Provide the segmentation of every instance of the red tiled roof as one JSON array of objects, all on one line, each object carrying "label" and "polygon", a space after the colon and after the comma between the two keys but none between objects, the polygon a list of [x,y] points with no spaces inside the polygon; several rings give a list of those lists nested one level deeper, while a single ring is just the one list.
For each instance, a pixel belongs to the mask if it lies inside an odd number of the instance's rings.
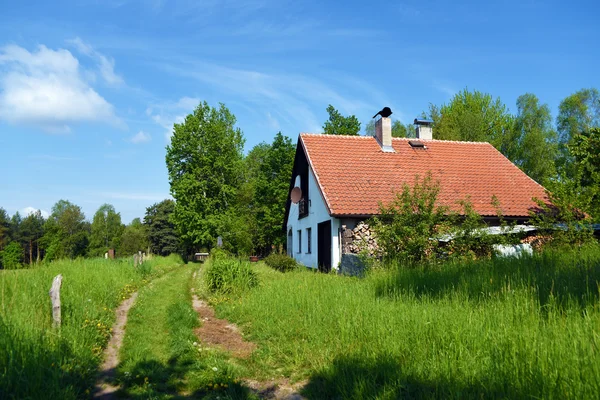
[{"label": "red tiled roof", "polygon": [[405,183],[412,185],[416,175],[423,177],[430,171],[434,180],[440,183],[439,203],[460,211],[457,202],[469,197],[475,211],[484,216],[496,216],[496,210],[491,203],[493,194],[498,198],[504,216],[527,217],[530,209],[536,206],[532,198],[547,199],[544,188],[529,177],[488,143],[433,140],[422,140],[427,149],[412,148],[408,142],[415,139],[393,138],[392,143],[395,153],[384,153],[374,137],[301,134],[300,139],[331,215],[370,215],[379,213],[379,201],[387,204],[393,199],[395,191],[400,191]]}]

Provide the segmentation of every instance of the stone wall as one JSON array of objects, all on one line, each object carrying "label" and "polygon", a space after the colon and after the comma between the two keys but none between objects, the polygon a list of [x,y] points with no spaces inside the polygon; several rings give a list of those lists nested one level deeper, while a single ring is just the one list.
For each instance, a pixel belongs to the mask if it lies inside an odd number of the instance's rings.
[{"label": "stone wall", "polygon": [[348,229],[344,228],[342,231],[342,254],[356,254],[365,253],[371,256],[379,256],[379,249],[377,243],[375,232],[364,222],[358,223],[354,229]]}]

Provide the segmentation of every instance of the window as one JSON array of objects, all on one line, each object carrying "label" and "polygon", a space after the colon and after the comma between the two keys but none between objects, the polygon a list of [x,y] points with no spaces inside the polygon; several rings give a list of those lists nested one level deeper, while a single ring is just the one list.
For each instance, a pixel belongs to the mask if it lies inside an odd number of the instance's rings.
[{"label": "window", "polygon": [[293,236],[292,229],[290,228],[288,233],[287,244],[287,253],[291,258],[293,255]]},{"label": "window", "polygon": [[301,230],[299,230],[297,231],[298,235],[298,253],[301,253],[302,251],[302,245]]},{"label": "window", "polygon": [[311,254],[311,246],[312,232],[311,228],[307,228],[306,230],[307,238],[307,254]]}]

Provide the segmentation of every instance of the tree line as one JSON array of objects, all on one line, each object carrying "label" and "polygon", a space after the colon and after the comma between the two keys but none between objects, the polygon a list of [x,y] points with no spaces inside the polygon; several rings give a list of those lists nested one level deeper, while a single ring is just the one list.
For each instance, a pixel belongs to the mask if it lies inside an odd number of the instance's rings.
[{"label": "tree line", "polygon": [[[89,223],[79,207],[65,200],[56,203],[49,218],[45,220],[39,212],[23,218],[17,213],[11,218],[0,208],[0,262],[6,265],[6,259],[29,264],[43,259],[70,258],[81,256],[101,256],[109,248],[115,248],[121,256],[148,249],[157,254],[176,252],[188,254],[197,251],[207,251],[221,243],[224,249],[233,253],[265,255],[285,245],[284,214],[296,149],[291,139],[278,132],[271,141],[259,143],[244,155],[245,139],[235,117],[224,104],[214,107],[203,101],[183,122],[174,124],[171,142],[166,149],[166,163],[173,200],[166,200],[148,208],[143,222],[136,218],[130,225],[122,225],[120,216],[110,204],[102,205]],[[501,100],[489,94],[465,89],[454,96],[448,104],[432,105],[420,117],[432,119],[435,139],[489,142],[533,179],[548,188],[561,204],[570,204],[598,221],[600,217],[600,94],[596,88],[578,90],[560,103],[558,116],[553,120],[549,107],[532,94],[524,94],[517,99],[517,113],[511,114]],[[325,134],[359,135],[361,131],[361,123],[355,115],[344,116],[330,104],[326,110],[329,116],[322,127]],[[393,137],[414,137],[412,125],[394,119],[392,130]],[[374,123],[370,122],[364,129],[364,134],[374,134]]]},{"label": "tree line", "polygon": [[11,216],[0,207],[0,268],[17,268],[27,265],[64,258],[91,257],[103,256],[109,249],[115,249],[117,256],[129,256],[141,251],[162,255],[180,252],[180,241],[170,217],[174,209],[174,200],[166,199],[147,208],[143,222],[137,217],[128,225],[122,223],[121,216],[111,204],[104,204],[96,211],[91,222],[87,221],[80,207],[66,200],[59,200],[53,207],[49,217],[45,219],[39,210],[24,217],[18,212]]},{"label": "tree line", "polygon": [[[220,237],[226,249],[238,254],[266,254],[285,243],[283,224],[285,202],[288,194],[295,151],[292,141],[279,132],[271,143],[260,143],[243,156],[244,142],[243,132],[236,125],[236,118],[223,103],[215,108],[203,102],[182,123],[174,125],[172,141],[167,148],[166,161],[172,195],[176,201],[172,220],[187,252],[215,247]],[[553,120],[549,107],[529,92],[517,98],[515,114],[511,114],[501,100],[489,94],[465,89],[454,96],[449,103],[438,106],[433,104],[420,117],[433,120],[434,138],[444,140],[488,142],[532,178],[552,192],[553,198],[582,210],[596,220],[600,219],[600,96],[597,88],[581,89],[565,98],[560,104],[558,117]],[[324,134],[360,135],[361,123],[355,115],[344,116],[330,104],[326,110],[329,116],[323,127]],[[395,119],[392,126],[393,137],[414,137],[414,128]],[[374,122],[370,122],[363,131],[367,135],[374,135]]]}]

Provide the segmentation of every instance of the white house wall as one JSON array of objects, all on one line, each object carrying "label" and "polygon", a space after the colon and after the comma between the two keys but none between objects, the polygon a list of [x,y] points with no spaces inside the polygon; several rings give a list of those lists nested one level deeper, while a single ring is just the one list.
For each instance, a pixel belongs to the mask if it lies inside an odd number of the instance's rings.
[{"label": "white house wall", "polygon": [[[332,263],[332,269],[337,269],[340,259],[339,232],[340,224],[338,219],[330,216],[322,195],[318,186],[311,167],[309,166],[308,180],[309,194],[309,212],[307,216],[298,220],[299,205],[291,203],[287,223],[287,233],[291,229],[293,234],[292,239],[292,255],[295,260],[308,267],[314,268],[318,268],[317,229],[317,224],[331,219],[332,251],[331,249]],[[311,228],[312,233],[311,238],[311,253],[307,253],[308,248],[307,237],[307,228]],[[298,252],[298,230],[302,230],[302,252]],[[299,177],[297,177],[295,185],[300,187]]]}]

